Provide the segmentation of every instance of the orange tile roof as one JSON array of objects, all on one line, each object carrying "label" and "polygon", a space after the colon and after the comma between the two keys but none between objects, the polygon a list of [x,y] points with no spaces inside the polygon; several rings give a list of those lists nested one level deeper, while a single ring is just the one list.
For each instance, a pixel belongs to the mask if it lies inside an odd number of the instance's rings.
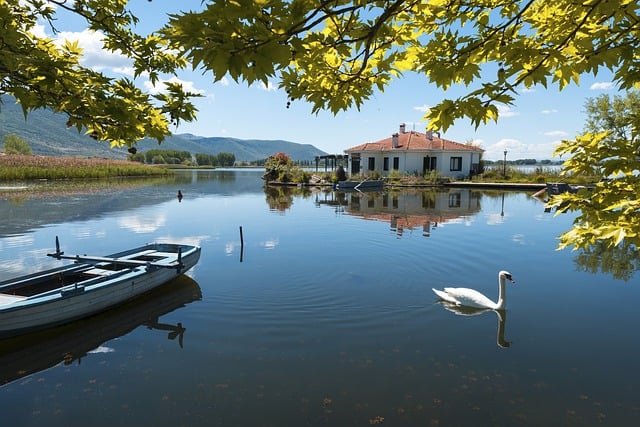
[{"label": "orange tile roof", "polygon": [[397,134],[398,138],[398,142],[397,147],[393,148],[393,136],[379,141],[366,143],[344,150],[346,153],[364,151],[398,151],[402,150],[411,151],[439,150],[454,151],[485,151],[480,148],[441,138],[436,133],[432,134],[431,138],[427,138],[427,134],[415,131],[405,131]]}]

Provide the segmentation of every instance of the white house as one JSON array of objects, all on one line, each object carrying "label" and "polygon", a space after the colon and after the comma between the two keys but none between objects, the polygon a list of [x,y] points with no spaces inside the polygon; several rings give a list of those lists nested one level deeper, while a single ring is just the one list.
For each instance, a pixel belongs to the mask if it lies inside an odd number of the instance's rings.
[{"label": "white house", "polygon": [[348,157],[348,171],[352,174],[360,174],[367,175],[374,171],[385,177],[392,170],[423,175],[428,172],[434,170],[444,176],[448,176],[458,179],[473,175],[478,172],[480,157],[483,150],[477,147],[443,139],[438,133],[410,131],[405,130],[405,124],[401,124],[398,133],[394,133],[391,137],[376,142],[366,143],[344,150]]}]

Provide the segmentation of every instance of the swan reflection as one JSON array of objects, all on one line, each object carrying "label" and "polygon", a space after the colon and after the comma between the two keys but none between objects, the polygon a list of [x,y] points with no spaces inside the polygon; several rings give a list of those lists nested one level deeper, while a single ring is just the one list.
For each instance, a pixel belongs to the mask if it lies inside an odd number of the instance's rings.
[{"label": "swan reflection", "polygon": [[477,316],[487,312],[493,312],[496,314],[498,321],[497,340],[497,345],[502,348],[510,348],[511,342],[505,340],[505,328],[507,316],[506,310],[502,309],[477,308],[457,305],[441,300],[438,302],[447,310],[457,315],[470,317],[473,316]]}]

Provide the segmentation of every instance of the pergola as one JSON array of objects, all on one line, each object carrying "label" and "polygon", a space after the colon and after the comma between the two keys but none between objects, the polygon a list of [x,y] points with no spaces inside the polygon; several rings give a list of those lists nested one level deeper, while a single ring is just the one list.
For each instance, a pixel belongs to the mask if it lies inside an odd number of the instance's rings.
[{"label": "pergola", "polygon": [[[330,154],[332,155],[315,156],[316,169],[316,173],[318,171],[320,160],[325,160],[325,173],[329,170],[333,171],[340,164],[342,164],[341,160],[347,161],[349,155],[343,154]],[[330,165],[330,170],[329,168]]]}]

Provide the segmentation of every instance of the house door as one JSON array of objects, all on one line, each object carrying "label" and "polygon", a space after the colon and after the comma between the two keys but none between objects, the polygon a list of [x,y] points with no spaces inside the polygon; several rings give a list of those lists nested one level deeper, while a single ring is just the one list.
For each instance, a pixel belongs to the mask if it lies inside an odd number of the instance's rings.
[{"label": "house door", "polygon": [[359,174],[360,172],[360,161],[359,157],[358,159],[353,158],[351,164],[351,174]]},{"label": "house door", "polygon": [[437,157],[433,157],[427,156],[423,158],[423,174],[427,172],[427,171],[436,170],[437,168]]}]

